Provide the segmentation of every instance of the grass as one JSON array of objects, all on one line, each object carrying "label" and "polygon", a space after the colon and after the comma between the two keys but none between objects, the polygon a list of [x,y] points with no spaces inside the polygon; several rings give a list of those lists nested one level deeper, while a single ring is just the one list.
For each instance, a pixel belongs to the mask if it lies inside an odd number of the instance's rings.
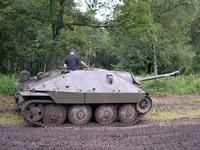
[{"label": "grass", "polygon": [[146,90],[154,93],[159,96],[165,96],[169,94],[196,94],[200,93],[200,77],[196,76],[189,76],[184,75],[176,77],[171,77],[163,78],[156,80],[143,81],[141,84],[141,87]]},{"label": "grass", "polygon": [[24,121],[23,117],[20,112],[16,111],[19,110],[19,106],[16,103],[14,99],[14,96],[4,95],[0,94],[0,124],[20,124],[25,123],[25,119]]},{"label": "grass", "polygon": [[10,112],[3,112],[5,113],[0,113],[0,124],[24,124],[25,122],[24,118],[23,117],[20,113]]},{"label": "grass", "polygon": [[[11,96],[4,96],[4,98],[1,98],[0,99],[0,109],[1,111],[6,110],[14,110],[18,108],[18,106],[15,102],[14,98],[13,96],[11,100]],[[6,97],[8,98],[6,99],[5,100]]]},{"label": "grass", "polygon": [[186,101],[185,99],[185,101],[176,99],[172,100],[170,100],[171,105],[172,104],[176,104],[174,105],[179,104],[200,104],[200,100],[195,99],[189,100]]},{"label": "grass", "polygon": [[14,82],[18,81],[18,77],[15,75],[10,75],[8,76],[0,74],[0,109],[0,124],[21,124],[25,123],[25,121],[23,117],[20,112],[15,111],[18,110],[19,110],[19,106],[15,103],[14,96],[15,91],[16,93],[16,89],[14,83]]},{"label": "grass", "polygon": [[0,74],[0,93],[6,95],[14,95],[15,91],[16,93],[16,88],[14,84],[14,82],[17,82],[18,81],[18,77],[15,75],[8,75],[10,76]]},{"label": "grass", "polygon": [[148,115],[144,116],[143,120],[150,120],[154,121],[159,120],[169,120],[183,118],[187,117],[189,118],[193,118],[199,116],[200,116],[200,109],[183,109],[185,108],[179,109],[170,109],[172,110],[165,109],[156,108],[152,109],[149,113],[146,114]]}]

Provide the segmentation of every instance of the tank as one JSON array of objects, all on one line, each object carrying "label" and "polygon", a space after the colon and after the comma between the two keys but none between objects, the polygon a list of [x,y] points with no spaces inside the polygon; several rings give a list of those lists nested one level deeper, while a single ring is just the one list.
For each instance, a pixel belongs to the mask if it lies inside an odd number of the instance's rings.
[{"label": "tank", "polygon": [[35,77],[30,77],[30,73],[25,70],[21,71],[19,82],[15,83],[17,90],[15,97],[16,102],[19,104],[22,114],[27,121],[40,126],[51,126],[72,125],[76,125],[78,126],[91,124],[95,125],[133,125],[139,121],[143,116],[149,112],[152,106],[152,101],[149,95],[149,93],[138,86],[143,81],[161,78],[171,76],[175,76],[179,75],[179,71],[177,71],[167,74],[142,78],[134,76],[132,73],[119,71],[111,71],[103,69],[94,68],[82,69],[71,72],[62,68],[60,68],[49,72],[39,72]]}]

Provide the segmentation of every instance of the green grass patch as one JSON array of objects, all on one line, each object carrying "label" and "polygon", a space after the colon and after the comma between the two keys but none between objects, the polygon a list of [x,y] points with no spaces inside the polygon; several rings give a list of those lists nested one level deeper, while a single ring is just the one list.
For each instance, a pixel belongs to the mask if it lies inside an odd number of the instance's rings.
[{"label": "green grass patch", "polygon": [[154,121],[159,120],[169,120],[181,118],[187,117],[189,118],[193,118],[199,116],[200,116],[200,109],[172,109],[170,110],[162,108],[155,108],[150,111],[150,112],[145,115],[147,116],[144,116],[143,120],[150,120]]},{"label": "green grass patch", "polygon": [[10,96],[6,95],[8,96],[2,95],[0,93],[0,124],[21,124],[26,122],[20,112],[18,112],[20,108],[19,107],[16,103],[13,96]]},{"label": "green grass patch", "polygon": [[14,96],[13,99],[4,99],[0,98],[0,109],[1,111],[6,110],[13,110],[19,108],[19,107],[16,103],[14,99]]},{"label": "green grass patch", "polygon": [[165,96],[169,94],[196,94],[200,93],[200,77],[196,76],[192,76],[180,75],[182,76],[175,77],[171,77],[161,78],[157,80],[142,81],[141,86],[144,90],[150,91],[159,96]]},{"label": "green grass patch", "polygon": [[14,82],[17,82],[18,81],[18,77],[15,75],[8,75],[10,76],[0,74],[0,93],[6,95],[6,94],[9,95],[14,95],[15,91],[16,93],[16,88],[14,84]]},{"label": "green grass patch", "polygon": [[176,99],[172,99],[174,100],[170,100],[168,101],[172,104],[176,104],[174,105],[179,104],[183,104],[181,105],[188,104],[200,104],[200,100],[196,99],[188,99],[184,100]]},{"label": "green grass patch", "polygon": [[24,124],[26,122],[23,117],[20,113],[8,112],[4,112],[6,113],[0,113],[0,124]]}]

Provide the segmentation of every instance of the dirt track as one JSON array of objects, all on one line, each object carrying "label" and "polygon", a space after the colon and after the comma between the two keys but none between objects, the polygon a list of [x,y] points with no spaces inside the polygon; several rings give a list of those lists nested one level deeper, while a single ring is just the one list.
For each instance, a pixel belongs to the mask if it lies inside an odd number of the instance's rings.
[{"label": "dirt track", "polygon": [[[8,125],[0,125],[0,150],[12,150],[16,149],[23,150],[31,149],[44,150],[66,149],[81,150],[128,150],[200,150],[200,117],[191,119],[187,118],[175,119],[171,121],[160,121],[152,122],[145,120],[138,122],[135,126],[125,127],[65,127],[45,128],[35,127],[28,125],[20,125],[16,126]],[[160,99],[158,103],[156,99],[154,99],[155,104],[154,107],[167,107],[168,109],[176,107],[178,108],[183,106],[193,108],[199,108],[199,105],[193,103],[193,100],[196,99],[200,100],[199,97],[191,98],[185,96],[180,98],[175,98],[182,102],[177,105],[173,105],[169,103],[165,99]]]},{"label": "dirt track", "polygon": [[140,122],[136,125],[131,127],[81,127],[48,128],[42,128],[23,126],[14,127],[10,126],[4,127],[0,127],[0,150],[12,150],[16,149],[23,150],[32,149],[45,150],[50,149],[54,150],[57,149],[92,150],[111,150],[109,149],[118,150],[133,150],[160,150],[158,149],[167,150],[196,150],[200,149],[200,123],[199,119],[192,120],[188,119],[182,120],[183,123],[180,124],[179,119],[172,122],[161,122],[157,123]]}]

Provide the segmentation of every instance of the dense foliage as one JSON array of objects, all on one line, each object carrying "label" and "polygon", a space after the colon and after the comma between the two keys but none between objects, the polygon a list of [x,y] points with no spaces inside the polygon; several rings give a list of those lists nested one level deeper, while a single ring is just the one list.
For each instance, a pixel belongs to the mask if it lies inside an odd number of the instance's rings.
[{"label": "dense foliage", "polygon": [[[63,65],[63,61],[68,52],[68,47],[74,47],[78,55],[91,66],[109,69],[132,71],[136,74],[166,73],[175,70],[180,70],[182,74],[196,74],[200,73],[200,34],[199,30],[200,24],[200,2],[196,0],[125,0],[118,4],[113,0],[101,1],[103,0],[86,0],[88,9],[85,13],[78,9],[78,1],[68,0],[0,0],[0,74],[19,74],[20,70],[27,69],[34,76],[37,72],[51,70],[58,66]],[[112,15],[101,21],[95,18],[95,13],[102,8],[110,9]]]},{"label": "dense foliage", "polygon": [[[161,96],[169,94],[196,94],[200,93],[200,76],[196,76],[180,75],[182,76],[174,77],[169,77],[156,80],[143,81],[139,87],[150,92],[151,94],[155,94],[159,96]],[[18,77],[14,75],[4,75],[0,74],[0,93],[6,95],[14,95],[16,91],[16,86],[15,88],[14,82],[18,82]]]},{"label": "dense foliage", "polygon": [[16,86],[15,88],[14,82],[18,82],[18,77],[14,75],[11,75],[7,76],[9,75],[4,75],[0,74],[0,92],[1,94],[10,95],[14,95],[16,91]]}]

